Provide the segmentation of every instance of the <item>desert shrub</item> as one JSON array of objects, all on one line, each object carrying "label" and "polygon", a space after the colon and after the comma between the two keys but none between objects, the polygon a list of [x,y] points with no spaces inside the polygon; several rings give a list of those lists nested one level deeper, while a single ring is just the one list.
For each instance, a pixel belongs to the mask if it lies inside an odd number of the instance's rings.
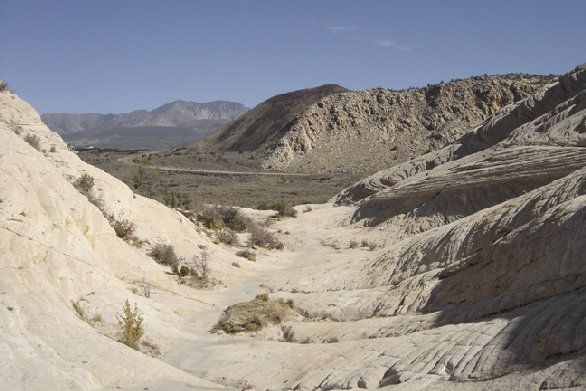
[{"label": "desert shrub", "polygon": [[264,201],[260,203],[257,207],[258,210],[267,210],[271,209],[269,205],[265,202]]},{"label": "desert shrub", "polygon": [[233,263],[232,261],[232,266],[239,268],[240,268],[240,266],[239,262],[235,261]]},{"label": "desert shrub", "polygon": [[349,247],[352,248],[357,248],[359,244],[358,241],[353,239],[353,240],[350,241]]},{"label": "desert shrub", "polygon": [[173,272],[177,272],[180,259],[176,254],[172,245],[156,244],[151,250],[149,254],[156,262],[165,265],[170,266]]},{"label": "desert shrub", "polygon": [[36,149],[39,150],[40,146],[40,139],[37,135],[33,134],[28,134],[24,137],[24,141],[25,141],[30,145]]},{"label": "desert shrub", "polygon": [[254,262],[256,262],[256,254],[253,252],[247,249],[243,250],[239,250],[236,254],[238,256],[246,258],[251,261]]},{"label": "desert shrub", "polygon": [[136,227],[134,223],[127,219],[124,218],[119,220],[115,219],[110,220],[110,223],[114,230],[117,236],[124,239],[131,237],[134,232]]},{"label": "desert shrub", "polygon": [[185,265],[182,265],[179,269],[179,275],[183,277],[189,275],[191,271],[189,267]]},{"label": "desert shrub", "polygon": [[255,299],[258,300],[265,302],[267,302],[269,299],[268,293],[264,293],[256,295]]},{"label": "desert shrub", "polygon": [[9,88],[8,84],[4,81],[0,81],[0,92],[8,91],[9,89]]},{"label": "desert shrub", "polygon": [[129,303],[126,299],[123,309],[123,315],[117,315],[118,322],[121,329],[120,332],[120,341],[130,347],[138,350],[138,343],[144,332],[142,324],[143,320],[142,316],[138,310],[136,302],[132,310]]},{"label": "desert shrub", "polygon": [[[104,213],[104,201],[100,197],[95,194],[94,189],[95,181],[93,177],[86,173],[85,173],[73,182],[73,186],[82,194],[93,204]],[[114,219],[113,216],[106,215],[111,224]]]},{"label": "desert shrub", "polygon": [[73,182],[73,186],[80,192],[84,194],[88,194],[91,191],[95,184],[95,181],[93,177],[86,173],[84,173],[84,174]]},{"label": "desert shrub", "polygon": [[237,232],[244,232],[251,220],[241,215],[237,208],[216,206],[213,207],[207,206],[201,209],[198,213],[197,220],[199,221],[207,228],[219,230],[225,227]]},{"label": "desert shrub", "polygon": [[57,148],[56,150],[56,145],[51,145],[50,149],[49,151],[53,153],[54,152],[56,152]]},{"label": "desert shrub", "polygon": [[361,243],[361,247],[369,247],[369,241],[366,239],[362,239]]},{"label": "desert shrub", "polygon": [[271,209],[273,209],[277,211],[277,216],[282,218],[285,217],[294,217],[298,216],[296,211],[293,207],[289,206],[287,202],[283,200],[281,200],[274,203],[273,204]]},{"label": "desert shrub", "polygon": [[312,211],[313,210],[311,206],[307,206],[303,209],[303,213],[307,213]]},{"label": "desert shrub", "polygon": [[215,233],[217,241],[221,242],[231,246],[240,244],[239,243],[238,238],[235,232],[230,229],[226,228],[219,230]]},{"label": "desert shrub", "polygon": [[281,323],[289,316],[293,316],[294,312],[287,304],[274,300],[268,299],[268,294],[264,294],[251,301],[236,304],[228,307],[212,330],[213,331],[224,331],[228,333],[233,333],[245,331],[256,331],[269,324],[277,324]]},{"label": "desert shrub", "polygon": [[258,246],[265,247],[269,249],[283,249],[283,243],[279,241],[266,229],[256,224],[250,224],[249,227],[250,236],[248,240],[248,245],[253,246]]},{"label": "desert shrub", "polygon": [[293,299],[288,299],[286,302],[286,303],[291,309],[295,309],[295,304]]},{"label": "desert shrub", "polygon": [[247,228],[248,222],[250,220],[242,216],[238,209],[234,208],[221,208],[221,214],[223,223],[224,222],[225,226],[237,232],[244,232]]}]

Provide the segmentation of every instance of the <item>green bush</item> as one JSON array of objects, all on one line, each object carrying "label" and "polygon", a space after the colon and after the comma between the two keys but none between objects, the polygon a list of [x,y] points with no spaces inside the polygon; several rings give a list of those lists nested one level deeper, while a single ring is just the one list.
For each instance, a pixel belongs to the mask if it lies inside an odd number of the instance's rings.
[{"label": "green bush", "polygon": [[123,315],[117,315],[119,326],[121,327],[120,336],[120,342],[122,342],[128,346],[138,350],[138,343],[144,332],[142,324],[143,323],[143,319],[137,308],[136,302],[132,311],[128,300],[126,300],[123,309]]},{"label": "green bush", "polygon": [[185,265],[182,265],[179,269],[179,275],[183,277],[189,275],[191,271],[189,267]]},{"label": "green bush", "polygon": [[287,202],[283,200],[273,203],[271,210],[272,209],[273,209],[277,211],[277,216],[282,218],[283,217],[296,217],[297,213],[295,209],[293,207],[289,206]]},{"label": "green bush", "polygon": [[156,262],[165,265],[170,266],[173,272],[177,273],[180,260],[176,254],[172,245],[156,244],[151,250],[149,254]]},{"label": "green bush", "polygon": [[236,208],[215,206],[214,207],[206,206],[198,212],[197,220],[199,221],[207,228],[219,230],[225,227],[237,232],[244,232],[251,221],[247,218],[243,217]]}]

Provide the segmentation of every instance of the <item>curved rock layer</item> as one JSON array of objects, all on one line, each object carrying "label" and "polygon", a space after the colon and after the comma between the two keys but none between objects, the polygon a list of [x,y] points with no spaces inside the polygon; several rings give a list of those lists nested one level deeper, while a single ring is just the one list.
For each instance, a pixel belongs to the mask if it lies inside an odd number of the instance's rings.
[{"label": "curved rock layer", "polygon": [[334,201],[338,204],[350,204],[366,198],[382,190],[392,189],[398,183],[410,177],[432,169],[448,161],[457,160],[474,153],[489,148],[497,143],[505,144],[580,147],[586,146],[586,125],[584,106],[586,83],[586,63],[560,77],[558,82],[514,105],[509,106],[490,118],[475,132],[466,135],[456,142],[436,151],[423,155],[404,163],[379,172],[361,181],[340,193]]}]

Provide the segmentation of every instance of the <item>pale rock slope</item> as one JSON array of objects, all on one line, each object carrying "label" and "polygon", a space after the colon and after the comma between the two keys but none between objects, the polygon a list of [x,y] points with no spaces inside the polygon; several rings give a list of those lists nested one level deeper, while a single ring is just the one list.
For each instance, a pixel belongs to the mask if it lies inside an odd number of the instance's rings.
[{"label": "pale rock slope", "polygon": [[[95,178],[97,192],[107,212],[136,223],[136,236],[151,243],[172,244],[180,255],[188,259],[201,253],[199,246],[210,246],[209,240],[180,214],[153,201],[134,194],[121,182],[100,170],[81,161],[55,133],[49,131],[31,107],[9,92],[1,92],[0,98],[0,293],[0,388],[14,390],[98,389],[160,384],[168,388],[219,388],[214,384],[197,378],[148,355],[135,351],[116,341],[117,319],[125,300],[136,303],[145,316],[145,339],[163,350],[168,339],[179,333],[177,311],[188,302],[192,312],[196,313],[207,306],[204,295],[196,301],[190,290],[182,289],[166,270],[146,255],[148,246],[139,250],[118,238],[101,211],[74,188],[70,182],[86,173]],[[153,293],[150,300],[131,291],[144,283],[151,284]],[[212,266],[220,279],[228,268],[216,261]],[[38,136],[39,150],[23,140]],[[174,306],[157,299],[177,295]],[[83,321],[73,306],[74,302],[85,313]],[[104,320],[91,324],[90,320],[98,313]]]}]

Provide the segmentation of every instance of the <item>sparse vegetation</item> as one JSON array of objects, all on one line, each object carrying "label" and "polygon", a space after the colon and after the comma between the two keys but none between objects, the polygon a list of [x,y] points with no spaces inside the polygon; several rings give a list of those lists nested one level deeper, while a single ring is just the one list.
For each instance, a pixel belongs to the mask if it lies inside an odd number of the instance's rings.
[{"label": "sparse vegetation", "polygon": [[238,209],[230,207],[212,206],[204,206],[197,214],[197,220],[203,224],[207,228],[219,230],[225,227],[236,232],[242,232],[246,231],[247,227],[251,222],[250,219],[243,217],[238,210]]},{"label": "sparse vegetation", "polygon": [[236,232],[228,228],[222,228],[224,229],[217,230],[215,233],[217,242],[226,244],[230,246],[235,246],[239,245],[238,236],[237,238]]},{"label": "sparse vegetation", "polygon": [[124,218],[116,219],[112,217],[109,221],[115,232],[117,236],[124,239],[129,238],[133,235],[136,227],[134,223],[129,220]]},{"label": "sparse vegetation", "polygon": [[[73,186],[82,194],[93,204],[104,213],[104,203],[102,199],[96,195],[94,189],[95,181],[93,177],[86,173],[85,173],[73,182]],[[111,220],[109,216],[105,215],[109,220]]]},{"label": "sparse vegetation", "polygon": [[253,252],[247,249],[243,250],[239,250],[236,254],[238,256],[243,257],[249,260],[249,261],[256,262],[256,254]]},{"label": "sparse vegetation", "polygon": [[223,331],[229,333],[257,331],[269,324],[278,324],[282,322],[289,316],[293,316],[294,312],[288,305],[281,301],[268,299],[268,294],[260,294],[254,300],[233,305],[228,308],[211,331]]},{"label": "sparse vegetation", "polygon": [[277,239],[266,229],[255,224],[249,226],[250,236],[248,240],[249,246],[258,246],[265,247],[269,249],[284,249],[284,244]]},{"label": "sparse vegetation", "polygon": [[129,302],[126,300],[123,307],[123,315],[117,315],[118,322],[121,329],[120,332],[120,342],[121,342],[134,349],[138,350],[138,343],[144,332],[142,324],[143,322],[143,318],[137,307],[136,302],[133,309],[131,309]]},{"label": "sparse vegetation", "polygon": [[160,244],[156,244],[151,250],[149,254],[156,262],[165,265],[170,266],[173,272],[176,273],[178,272],[178,267],[180,262],[180,258],[176,254],[173,246],[169,245]]},{"label": "sparse vegetation", "polygon": [[93,177],[86,173],[84,173],[84,174],[73,182],[74,187],[79,191],[84,194],[88,194],[93,188],[95,184],[95,181]]},{"label": "sparse vegetation", "polygon": [[285,201],[281,200],[274,203],[273,204],[271,208],[277,211],[277,217],[281,218],[288,217],[296,217],[298,212]]},{"label": "sparse vegetation", "polygon": [[307,206],[303,209],[303,213],[307,213],[312,211],[313,210],[311,206]]},{"label": "sparse vegetation", "polygon": [[0,81],[0,92],[8,91],[9,89],[9,88],[8,84],[4,81]]},{"label": "sparse vegetation", "polygon": [[353,248],[357,248],[359,245],[358,241],[353,239],[353,240],[350,241],[349,246],[349,247],[353,249]]},{"label": "sparse vegetation", "polygon": [[28,134],[24,137],[24,141],[25,141],[30,145],[36,149],[39,150],[40,146],[40,139],[37,135],[33,134]]},{"label": "sparse vegetation", "polygon": [[269,299],[268,293],[264,293],[256,295],[255,299],[258,300],[265,302],[267,302]]}]

